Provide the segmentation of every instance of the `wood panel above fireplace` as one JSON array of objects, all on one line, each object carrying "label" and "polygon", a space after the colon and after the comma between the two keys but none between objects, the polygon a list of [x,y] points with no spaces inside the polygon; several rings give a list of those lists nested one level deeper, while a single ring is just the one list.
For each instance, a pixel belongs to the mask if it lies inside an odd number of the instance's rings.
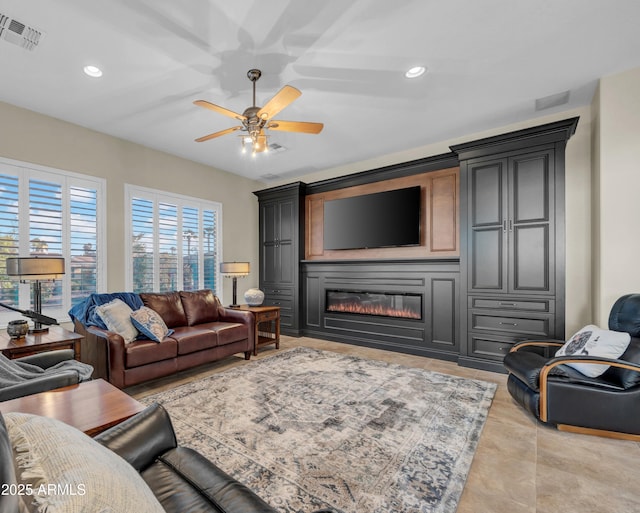
[{"label": "wood panel above fireplace", "polygon": [[[459,167],[445,169],[396,178],[307,195],[305,199],[305,259],[309,260],[421,258],[459,257]],[[324,250],[324,202],[328,201],[403,188],[420,185],[421,195],[420,244],[416,246],[337,250]]]}]

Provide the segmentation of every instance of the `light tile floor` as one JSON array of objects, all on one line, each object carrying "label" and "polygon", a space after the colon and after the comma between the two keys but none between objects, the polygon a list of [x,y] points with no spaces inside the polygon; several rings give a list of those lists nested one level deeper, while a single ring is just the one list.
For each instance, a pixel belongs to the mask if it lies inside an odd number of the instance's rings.
[{"label": "light tile floor", "polygon": [[[297,338],[282,336],[281,349],[303,346],[349,354],[466,377],[495,382],[498,388],[478,446],[457,513],[640,513],[640,443],[560,432],[538,423],[512,400],[506,389],[506,375],[460,367],[456,363],[303,337]],[[243,358],[233,357],[165,378],[130,388],[125,390],[138,399],[152,393],[158,392],[235,366],[248,364]],[[276,354],[275,346],[265,346],[253,360]]]}]

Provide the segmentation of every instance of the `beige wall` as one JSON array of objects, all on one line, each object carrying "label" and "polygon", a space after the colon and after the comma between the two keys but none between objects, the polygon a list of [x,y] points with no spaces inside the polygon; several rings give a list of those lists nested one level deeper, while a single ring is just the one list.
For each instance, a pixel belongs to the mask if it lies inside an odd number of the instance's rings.
[{"label": "beige wall", "polygon": [[[264,184],[103,134],[72,124],[0,102],[0,156],[8,158],[99,177],[106,178],[108,217],[107,236],[108,250],[107,259],[108,291],[122,291],[125,286],[124,224],[125,220],[124,187],[127,183],[171,192],[223,203],[223,257],[228,260],[251,261],[252,274],[239,285],[239,292],[258,284],[258,262],[257,199],[251,192],[264,188]],[[223,301],[231,302],[231,281],[224,279]]]},{"label": "beige wall", "polygon": [[640,94],[640,67],[619,74],[602,78],[594,104],[594,117],[598,126],[594,152],[597,159],[594,166],[594,192],[596,206],[594,228],[594,251],[597,255],[594,268],[594,287],[598,293],[594,305],[594,312],[599,325],[606,325],[609,311],[614,301],[622,295],[640,291],[640,273],[637,262],[640,254],[639,202],[640,192]]},{"label": "beige wall", "polygon": [[575,134],[568,142],[566,152],[566,230],[567,234],[566,251],[567,256],[566,283],[566,330],[569,335],[592,321],[591,237],[591,107],[584,107],[550,115],[484,132],[473,133],[408,151],[392,154],[307,175],[299,178],[302,182],[310,183],[321,180],[449,152],[451,145],[577,116],[581,117]]}]

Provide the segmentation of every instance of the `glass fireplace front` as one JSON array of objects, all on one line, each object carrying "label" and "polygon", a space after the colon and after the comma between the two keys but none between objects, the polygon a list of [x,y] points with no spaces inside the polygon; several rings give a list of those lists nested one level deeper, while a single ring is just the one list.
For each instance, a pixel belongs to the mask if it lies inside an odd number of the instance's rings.
[{"label": "glass fireplace front", "polygon": [[411,293],[393,293],[335,290],[326,290],[326,312],[336,312],[410,319],[422,319],[422,295]]}]

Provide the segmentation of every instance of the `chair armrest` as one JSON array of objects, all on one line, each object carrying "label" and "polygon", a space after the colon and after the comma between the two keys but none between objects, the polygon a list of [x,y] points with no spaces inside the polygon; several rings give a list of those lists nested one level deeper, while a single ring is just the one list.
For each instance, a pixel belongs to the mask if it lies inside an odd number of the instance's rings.
[{"label": "chair armrest", "polygon": [[155,461],[157,457],[170,449],[177,447],[177,441],[169,415],[161,405],[154,403],[141,412],[113,427],[97,435],[94,439],[126,460],[139,472],[143,470]]},{"label": "chair armrest", "polygon": [[564,345],[566,341],[556,340],[528,340],[515,343],[510,350],[510,352],[514,352],[526,347],[560,347]]},{"label": "chair armrest", "polygon": [[48,391],[67,386],[78,384],[79,380],[78,373],[74,370],[67,370],[54,375],[41,376],[10,386],[0,388],[0,401],[5,401],[34,394]]},{"label": "chair armrest", "polygon": [[634,371],[640,372],[640,365],[622,360],[616,359],[611,359],[593,356],[564,356],[551,359],[542,367],[539,377],[540,395],[540,421],[547,422],[548,416],[548,378],[551,371],[556,367],[572,363],[587,363],[602,364]]},{"label": "chair armrest", "polygon": [[43,369],[47,369],[61,362],[74,359],[74,351],[71,349],[62,349],[58,350],[44,352],[22,357],[16,360],[25,363],[35,365]]}]

